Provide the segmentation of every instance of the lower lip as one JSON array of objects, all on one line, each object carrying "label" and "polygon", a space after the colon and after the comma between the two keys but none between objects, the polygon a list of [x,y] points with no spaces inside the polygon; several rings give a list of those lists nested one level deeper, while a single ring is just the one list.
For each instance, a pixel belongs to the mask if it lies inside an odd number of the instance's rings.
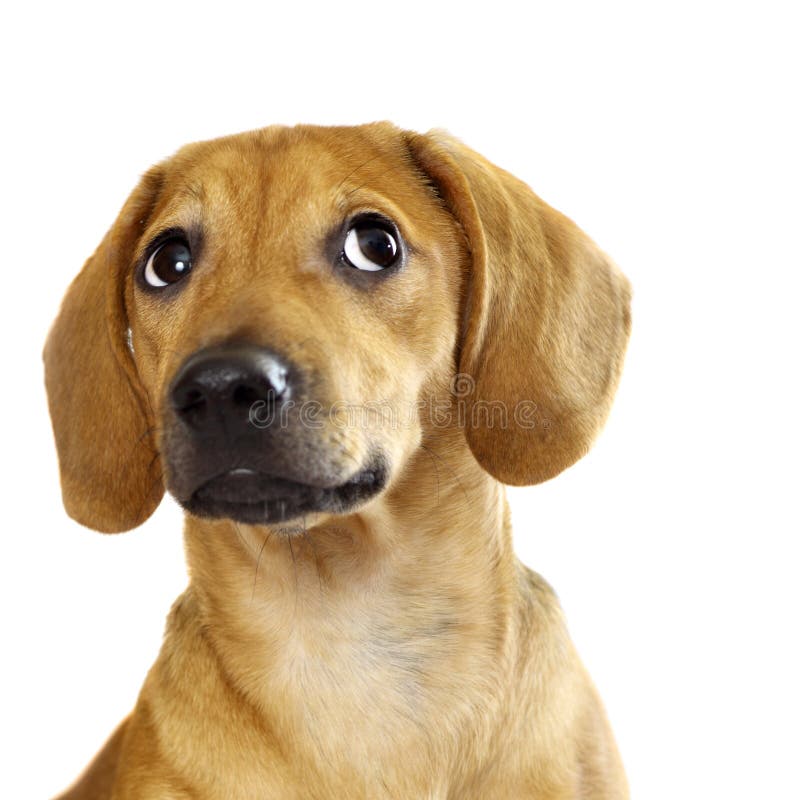
[{"label": "lower lip", "polygon": [[287,521],[313,512],[347,513],[378,493],[385,485],[385,473],[383,469],[370,468],[363,470],[350,480],[337,487],[317,487],[240,468],[214,478],[196,490],[188,501],[181,503],[187,510],[199,517],[227,518],[248,524],[267,524]]}]

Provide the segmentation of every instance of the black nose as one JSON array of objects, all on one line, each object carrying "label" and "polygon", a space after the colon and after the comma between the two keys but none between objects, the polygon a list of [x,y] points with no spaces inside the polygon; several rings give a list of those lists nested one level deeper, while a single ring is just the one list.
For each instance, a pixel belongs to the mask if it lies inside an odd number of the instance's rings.
[{"label": "black nose", "polygon": [[234,434],[243,430],[250,424],[255,413],[260,420],[269,416],[292,395],[291,370],[287,362],[269,350],[251,344],[229,344],[201,350],[190,357],[179,370],[170,389],[170,402],[177,416],[193,430],[208,433],[224,432]]}]

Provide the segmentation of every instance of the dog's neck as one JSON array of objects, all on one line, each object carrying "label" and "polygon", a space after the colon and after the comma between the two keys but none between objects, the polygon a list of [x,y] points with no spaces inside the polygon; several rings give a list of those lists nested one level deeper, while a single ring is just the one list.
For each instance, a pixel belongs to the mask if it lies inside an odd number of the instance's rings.
[{"label": "dog's neck", "polygon": [[[446,714],[456,726],[469,724],[460,715],[482,714],[486,731],[487,700],[493,696],[474,676],[496,676],[510,659],[518,570],[512,548],[509,516],[503,488],[477,465],[461,438],[436,449],[420,448],[397,483],[361,513],[327,519],[294,532],[188,518],[186,530],[187,556],[192,584],[203,627],[227,677],[282,734],[301,741],[310,722],[372,758],[375,741],[402,748],[417,731],[431,730],[441,723],[435,716]],[[317,741],[316,747],[331,758],[338,744]],[[391,734],[380,728],[393,719]]]}]

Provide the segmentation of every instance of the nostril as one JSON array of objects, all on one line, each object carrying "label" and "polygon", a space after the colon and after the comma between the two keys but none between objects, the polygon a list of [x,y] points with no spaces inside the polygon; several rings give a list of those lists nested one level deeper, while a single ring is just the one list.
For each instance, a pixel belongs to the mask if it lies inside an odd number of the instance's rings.
[{"label": "nostril", "polygon": [[255,403],[259,401],[265,401],[269,404],[273,403],[275,399],[275,393],[270,389],[265,391],[254,386],[246,384],[240,384],[233,391],[232,398],[235,405],[250,407]]},{"label": "nostril", "polygon": [[172,405],[176,413],[189,422],[195,422],[205,411],[207,404],[207,398],[205,392],[195,384],[189,384],[187,385],[180,385],[175,388],[172,395]]},{"label": "nostril", "polygon": [[185,412],[193,410],[197,410],[206,403],[206,398],[204,394],[200,389],[193,388],[186,391],[182,399],[179,410]]}]

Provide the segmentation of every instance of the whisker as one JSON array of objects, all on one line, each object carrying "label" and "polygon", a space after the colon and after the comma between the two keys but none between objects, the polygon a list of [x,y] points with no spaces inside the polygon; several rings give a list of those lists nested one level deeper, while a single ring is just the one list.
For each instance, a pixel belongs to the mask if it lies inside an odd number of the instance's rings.
[{"label": "whisker", "polygon": [[[140,519],[144,513],[145,509],[149,502],[155,490],[160,487],[163,489],[163,472],[159,472],[157,477],[150,485],[144,496],[137,513],[136,518]],[[148,467],[148,472],[155,462],[155,458],[151,462],[150,467]]]},{"label": "whisker", "polygon": [[[120,471],[123,478],[127,479],[130,475],[131,470],[140,445],[144,444],[147,437],[159,431],[158,425],[148,426],[132,445],[125,459]],[[151,442],[146,445],[153,449],[156,460],[158,456],[158,451],[155,447],[155,443]],[[153,461],[151,461],[147,469],[147,473],[152,467]]]},{"label": "whisker", "polygon": [[285,537],[289,547],[292,559],[295,579],[295,613],[296,615],[299,595],[299,585],[296,559],[292,543],[292,535],[290,534]]},{"label": "whisker", "polygon": [[269,528],[267,534],[260,548],[256,562],[251,598],[251,605],[253,601],[258,578],[258,574],[260,563],[260,561],[267,543],[272,534],[272,530]]},{"label": "whisker", "polygon": [[[462,492],[467,503],[471,502],[469,496],[465,488],[454,471],[441,456],[434,451],[432,447],[420,443],[420,447],[434,459],[438,459],[445,469],[452,477],[454,482]],[[438,472],[437,474],[437,481],[438,479]]]},{"label": "whisker", "polygon": [[146,436],[152,435],[160,431],[159,426],[155,424],[145,429],[143,433],[138,437],[134,444],[134,448],[140,444],[144,440]]},{"label": "whisker", "polygon": [[245,550],[252,555],[253,551],[242,533],[238,521],[232,521],[234,526],[235,531],[237,536]]},{"label": "whisker", "polygon": [[318,553],[312,536],[308,530],[305,516],[302,517],[302,533],[303,537],[310,545],[313,552],[315,567],[317,574],[320,593],[320,597],[323,598],[323,591],[322,580],[319,565]]},{"label": "whisker", "polygon": [[[362,163],[349,173],[342,180],[336,187],[335,194],[338,194],[339,191],[348,180],[357,172],[361,169],[379,158],[381,154],[376,154]],[[355,189],[345,194],[345,197],[349,196],[350,194],[363,186],[363,183]]]},{"label": "whisker", "polygon": [[420,443],[420,447],[431,457],[436,479],[436,505],[438,506],[440,502],[440,481],[439,470],[435,458],[435,454],[425,445]]}]

